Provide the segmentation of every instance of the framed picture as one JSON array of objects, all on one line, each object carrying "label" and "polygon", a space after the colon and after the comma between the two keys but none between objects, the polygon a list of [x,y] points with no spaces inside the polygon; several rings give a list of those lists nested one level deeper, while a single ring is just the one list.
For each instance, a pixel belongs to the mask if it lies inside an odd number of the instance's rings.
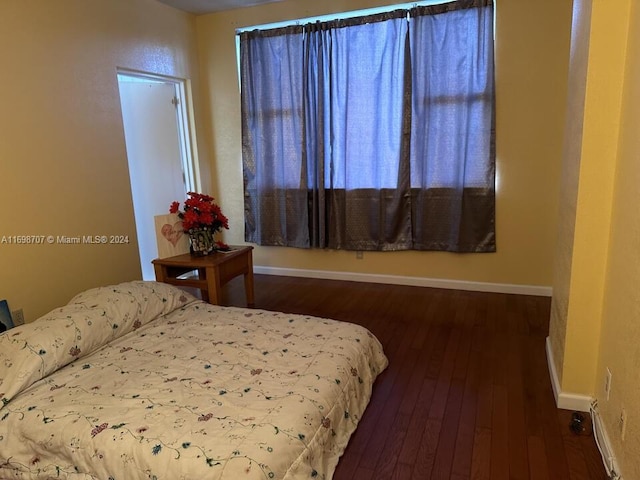
[{"label": "framed picture", "polygon": [[154,217],[158,251],[158,258],[165,258],[182,254],[189,253],[189,240],[188,235],[183,232],[182,223],[176,214],[167,214],[165,215],[158,215]]},{"label": "framed picture", "polygon": [[14,323],[13,323],[10,311],[6,300],[0,300],[0,333],[14,327]]}]

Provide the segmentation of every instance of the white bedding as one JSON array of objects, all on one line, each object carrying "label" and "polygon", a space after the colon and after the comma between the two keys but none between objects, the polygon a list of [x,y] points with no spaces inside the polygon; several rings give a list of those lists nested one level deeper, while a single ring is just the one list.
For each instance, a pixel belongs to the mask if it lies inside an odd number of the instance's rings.
[{"label": "white bedding", "polygon": [[0,334],[0,478],[41,479],[192,479],[330,479],[339,458],[368,403],[375,378],[388,364],[380,344],[368,330],[353,324],[305,316],[209,305],[169,285],[152,282],[134,282],[90,290],[75,297],[69,304],[36,321]]}]

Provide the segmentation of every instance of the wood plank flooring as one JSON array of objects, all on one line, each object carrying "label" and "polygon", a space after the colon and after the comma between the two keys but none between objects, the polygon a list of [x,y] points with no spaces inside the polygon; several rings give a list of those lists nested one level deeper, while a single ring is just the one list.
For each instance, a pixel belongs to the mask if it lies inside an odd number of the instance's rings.
[{"label": "wood plank flooring", "polygon": [[[608,479],[592,434],[575,435],[569,428],[572,412],[556,409],[544,351],[550,312],[550,298],[311,279],[255,275],[255,308],[307,314],[365,325],[381,342],[391,364],[376,382],[371,401],[336,470],[334,480],[410,480],[446,479],[455,480],[603,480]],[[225,286],[221,302],[226,305],[246,306],[242,280],[238,277]]]}]

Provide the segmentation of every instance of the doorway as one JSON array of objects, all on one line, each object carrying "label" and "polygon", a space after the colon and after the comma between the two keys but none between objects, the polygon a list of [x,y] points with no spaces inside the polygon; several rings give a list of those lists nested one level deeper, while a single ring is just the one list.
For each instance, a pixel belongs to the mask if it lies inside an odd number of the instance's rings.
[{"label": "doorway", "polygon": [[168,213],[171,202],[176,201],[183,202],[188,191],[199,191],[199,178],[193,161],[185,96],[185,81],[151,75],[118,71],[118,80],[136,228],[142,276],[143,280],[155,280],[155,273],[151,261],[158,256],[154,216]]}]

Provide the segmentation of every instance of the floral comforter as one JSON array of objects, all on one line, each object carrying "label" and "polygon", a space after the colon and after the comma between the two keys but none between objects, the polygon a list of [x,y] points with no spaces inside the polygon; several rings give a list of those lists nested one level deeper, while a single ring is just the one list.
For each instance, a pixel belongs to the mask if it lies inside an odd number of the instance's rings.
[{"label": "floral comforter", "polygon": [[69,304],[34,322],[0,334],[0,479],[193,479],[330,479],[339,458],[368,403],[375,378],[388,364],[378,340],[361,326],[331,320],[257,310],[221,307],[207,304],[171,286],[153,282],[133,282],[90,290],[75,297]]}]

